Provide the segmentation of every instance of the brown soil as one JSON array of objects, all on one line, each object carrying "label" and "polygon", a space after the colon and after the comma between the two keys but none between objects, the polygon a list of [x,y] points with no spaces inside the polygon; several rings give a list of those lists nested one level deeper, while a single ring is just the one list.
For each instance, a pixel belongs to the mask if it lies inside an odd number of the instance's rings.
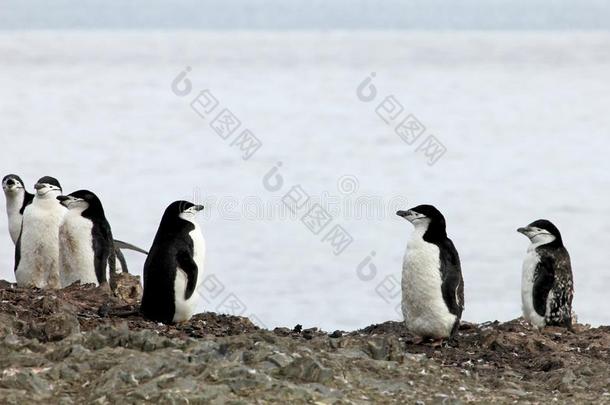
[{"label": "brown soil", "polygon": [[[479,325],[467,323],[461,325],[457,339],[440,347],[415,343],[401,323],[391,322],[370,326],[360,331],[324,333],[315,328],[303,330],[299,325],[293,328],[277,328],[273,331],[260,330],[246,318],[209,313],[199,314],[187,323],[171,326],[145,320],[138,314],[136,302],[127,303],[113,296],[103,288],[75,285],[62,290],[50,291],[20,288],[0,280],[0,340],[12,336],[25,342],[34,341],[48,346],[102,330],[122,330],[132,334],[150,333],[163,338],[185,342],[185,347],[212,341],[225,348],[220,351],[242,350],[240,357],[232,358],[231,367],[251,367],[276,382],[257,381],[252,391],[233,390],[236,376],[232,376],[231,383],[221,380],[205,381],[217,388],[225,384],[232,389],[202,403],[233,401],[269,403],[279,394],[274,390],[291,388],[288,395],[282,390],[283,399],[297,403],[359,403],[372,402],[405,403],[490,403],[610,403],[610,326],[595,328],[576,324],[572,331],[550,327],[538,332],[519,319],[504,323],[492,322]],[[21,398],[18,390],[3,379],[14,378],[14,371],[28,363],[20,354],[14,364],[0,361],[0,404],[3,390],[8,403],[18,403],[24,398],[31,398],[26,390]],[[69,391],[67,387],[65,392],[41,391],[41,400],[64,398],[96,399],[86,390]],[[257,353],[259,342],[275,347],[268,355]],[[162,386],[146,399],[163,398]],[[61,391],[63,385],[57,382],[49,385]],[[126,390],[119,399],[131,398]],[[194,397],[184,396],[193,403],[199,403]],[[58,365],[50,362],[50,368]]]}]

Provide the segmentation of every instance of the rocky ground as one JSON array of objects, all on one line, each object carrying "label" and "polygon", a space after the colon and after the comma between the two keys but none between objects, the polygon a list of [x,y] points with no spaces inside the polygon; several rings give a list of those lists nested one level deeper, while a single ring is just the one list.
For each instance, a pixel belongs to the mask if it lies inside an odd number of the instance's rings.
[{"label": "rocky ground", "polygon": [[60,291],[46,291],[19,288],[0,280],[0,404],[44,403],[49,404],[126,404],[152,402],[160,404],[248,404],[252,403],[331,404],[388,403],[425,404],[494,403],[571,404],[610,403],[610,327],[592,328],[578,324],[573,331],[557,328],[535,331],[518,319],[507,323],[463,324],[456,342],[441,348],[415,344],[399,323],[391,322],[371,326],[359,331],[325,333],[316,329],[280,328],[270,331],[260,329],[244,318],[207,313],[195,316],[190,322],[175,326],[166,326],[143,320],[136,312],[137,287],[126,285],[119,300],[100,288],[76,285]]}]

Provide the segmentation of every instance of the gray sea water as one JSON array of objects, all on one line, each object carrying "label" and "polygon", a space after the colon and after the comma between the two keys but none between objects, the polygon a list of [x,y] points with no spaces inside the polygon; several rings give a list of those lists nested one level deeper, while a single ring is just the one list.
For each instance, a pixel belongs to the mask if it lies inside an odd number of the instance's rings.
[{"label": "gray sea water", "polygon": [[[466,288],[466,321],[507,320],[520,316],[520,268],[528,243],[515,229],[541,217],[556,222],[572,256],[576,288],[575,309],[582,323],[610,324],[610,312],[605,304],[610,286],[610,214],[609,171],[610,33],[543,33],[293,32],[16,31],[0,33],[0,171],[20,173],[30,188],[43,174],[58,177],[67,192],[86,187],[100,196],[116,237],[149,248],[164,209],[173,200],[187,198],[207,205],[200,219],[208,245],[201,309],[250,315],[267,327],[286,325],[320,326],[327,330],[355,328],[400,317],[397,311],[402,257],[411,228],[394,210],[432,202],[446,215],[449,233],[461,255]],[[5,216],[0,216],[0,277],[12,280],[13,251]],[[415,118],[426,131],[396,133],[395,129],[408,116],[412,130]],[[129,253],[128,260],[134,273],[141,273],[144,257]],[[213,120],[232,112],[234,126],[223,127]],[[173,92],[172,81],[189,67],[186,80],[178,80]],[[243,139],[260,142],[260,149],[248,148]],[[342,231],[351,243],[338,243]]]}]

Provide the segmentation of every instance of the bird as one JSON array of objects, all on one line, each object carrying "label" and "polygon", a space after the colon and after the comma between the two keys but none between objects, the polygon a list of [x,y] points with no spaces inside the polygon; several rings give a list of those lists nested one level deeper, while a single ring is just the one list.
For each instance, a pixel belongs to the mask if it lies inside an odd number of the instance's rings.
[{"label": "bird", "polygon": [[140,310],[144,317],[156,321],[168,324],[186,322],[192,317],[198,301],[198,294],[195,292],[202,280],[202,275],[206,250],[205,240],[199,226],[195,221],[195,215],[204,209],[203,205],[198,205],[185,201],[175,201],[166,208],[144,265],[144,281],[143,296]]},{"label": "bird", "polygon": [[59,227],[67,209],[61,205],[56,197],[62,193],[62,189],[58,180],[48,175],[39,179],[34,187],[36,191],[32,203],[25,208],[23,215],[22,230],[15,246],[15,275],[18,286],[30,286],[40,288],[60,288],[59,271]]},{"label": "bird", "polygon": [[100,285],[107,285],[109,276],[112,278],[116,271],[116,260],[114,243],[111,228],[106,218],[102,204],[98,197],[93,192],[86,190],[79,190],[67,195],[61,195],[56,198],[68,210],[59,228],[59,268],[61,287],[66,287],[78,281],[84,284],[89,283]]},{"label": "bird", "polygon": [[405,211],[398,211],[397,215],[407,220],[415,227],[408,244],[404,256],[402,274],[402,310],[407,330],[417,337],[416,342],[430,341],[435,345],[440,345],[446,339],[452,339],[456,335],[464,308],[464,286],[459,255],[453,243],[447,236],[445,219],[441,212],[432,205],[420,205]]},{"label": "bird", "polygon": [[4,177],[2,181],[2,186],[6,200],[6,208],[7,212],[10,237],[15,245],[20,235],[23,217],[23,213],[26,207],[32,202],[34,195],[28,192],[25,188],[24,182],[22,180],[18,175],[10,174]]},{"label": "bird", "polygon": [[573,320],[572,304],[574,292],[573,276],[570,256],[564,245],[560,231],[551,221],[541,219],[533,222],[526,227],[518,228],[518,232],[526,236],[530,241],[522,268],[522,284],[521,288],[522,308],[524,318],[537,329],[547,326],[561,326],[571,329]]},{"label": "bird", "polygon": [[[3,190],[5,194],[10,236],[14,243],[16,244],[20,234],[23,217],[23,213],[26,207],[33,201],[34,195],[28,192],[25,188],[24,182],[18,175],[12,174],[4,176],[2,183]],[[115,253],[117,261],[116,267],[127,274],[128,270],[127,263],[123,254],[122,250],[132,250],[146,255],[148,252],[130,243],[119,240],[114,240]]]}]

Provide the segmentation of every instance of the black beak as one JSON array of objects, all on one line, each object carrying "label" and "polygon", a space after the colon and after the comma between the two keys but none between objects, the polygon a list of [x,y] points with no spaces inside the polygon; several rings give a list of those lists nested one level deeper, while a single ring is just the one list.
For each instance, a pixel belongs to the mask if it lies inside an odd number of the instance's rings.
[{"label": "black beak", "polygon": [[526,227],[522,227],[517,229],[517,232],[524,234],[530,229]]},{"label": "black beak", "polygon": [[40,183],[36,183],[34,186],[34,189],[39,190],[44,188],[45,186],[45,185]]},{"label": "black beak", "polygon": [[10,179],[8,180],[7,180],[6,184],[10,186],[13,186],[15,184],[14,180]]},{"label": "black beak", "polygon": [[204,206],[202,205],[195,205],[193,208],[197,211],[202,211],[204,208]]},{"label": "black beak", "polygon": [[409,210],[406,211],[400,210],[401,211],[397,211],[396,215],[397,215],[404,218],[405,217],[409,215],[410,215],[411,211]]},{"label": "black beak", "polygon": [[67,196],[61,195],[56,197],[58,201],[59,200],[61,202],[69,200],[69,197]]}]

